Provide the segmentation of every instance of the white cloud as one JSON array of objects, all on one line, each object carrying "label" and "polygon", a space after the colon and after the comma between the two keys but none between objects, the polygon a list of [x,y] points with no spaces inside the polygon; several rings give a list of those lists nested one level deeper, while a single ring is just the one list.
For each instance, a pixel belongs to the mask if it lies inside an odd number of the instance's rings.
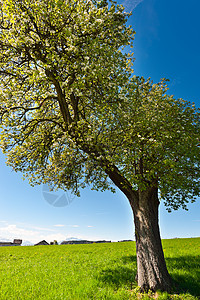
[{"label": "white cloud", "polygon": [[51,234],[43,236],[42,238],[42,235],[40,240],[44,240],[43,239],[47,241],[48,242],[50,242],[56,240],[59,242],[65,240],[66,240],[66,235],[64,234],[58,233],[54,233],[56,234]]},{"label": "white cloud", "polygon": [[0,227],[0,235],[3,241],[4,240],[9,240],[11,241],[17,238],[21,239],[24,241],[29,241],[33,243],[36,243],[42,240],[46,240],[48,242],[55,240],[56,240],[60,241],[65,239],[67,235],[59,233],[55,230],[40,227],[24,228],[15,224],[9,224],[9,225],[2,227]]},{"label": "white cloud", "polygon": [[[6,223],[0,223],[0,241],[8,241],[12,242],[15,239],[20,239],[27,244],[29,242],[34,244],[40,241],[45,240],[50,243],[52,241],[56,240],[60,242],[74,236],[75,238],[89,240],[97,240],[104,239],[100,236],[95,236],[91,234],[86,234],[78,232],[80,231],[72,228],[79,228],[80,226],[76,224],[72,225],[68,225],[68,230],[63,229],[64,225],[62,224],[55,224],[54,229],[50,228],[38,227],[28,224],[22,223],[12,224]],[[86,225],[87,228],[92,228],[92,225]]]},{"label": "white cloud", "polygon": [[55,229],[53,229],[47,228],[34,226],[30,228],[41,231],[48,231],[55,232]]},{"label": "white cloud", "polygon": [[13,239],[17,238],[34,241],[36,240],[36,236],[39,235],[39,231],[33,230],[29,230],[24,228],[18,227],[15,224],[11,224],[4,227],[0,227],[0,235],[7,239],[13,240]]}]

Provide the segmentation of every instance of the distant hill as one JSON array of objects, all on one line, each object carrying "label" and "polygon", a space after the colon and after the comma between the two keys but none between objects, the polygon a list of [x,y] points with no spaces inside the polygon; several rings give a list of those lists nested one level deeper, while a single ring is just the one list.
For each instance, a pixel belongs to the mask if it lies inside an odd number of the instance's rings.
[{"label": "distant hill", "polygon": [[27,240],[23,241],[22,246],[33,246],[35,244],[29,241],[25,241]]},{"label": "distant hill", "polygon": [[67,237],[66,241],[78,241],[83,240],[78,238],[72,237],[68,238]]}]

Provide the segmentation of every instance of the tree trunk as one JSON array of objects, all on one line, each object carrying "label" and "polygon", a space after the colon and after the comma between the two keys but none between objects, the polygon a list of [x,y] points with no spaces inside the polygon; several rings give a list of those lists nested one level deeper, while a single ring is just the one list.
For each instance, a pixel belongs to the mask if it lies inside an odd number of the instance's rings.
[{"label": "tree trunk", "polygon": [[[161,241],[158,220],[158,209],[159,205],[158,192],[158,188],[153,184],[144,190],[135,191],[129,182],[120,172],[116,166],[110,165],[108,161],[104,159],[101,166],[104,167],[107,174],[116,186],[127,196],[133,211],[135,227],[136,244],[137,262],[137,281],[142,291],[146,291],[150,290],[154,291],[159,290],[171,292],[172,281],[167,269],[164,257]],[[143,168],[141,164],[141,170]]]},{"label": "tree trunk", "polygon": [[146,291],[150,290],[155,291],[159,289],[163,291],[170,291],[172,282],[171,283],[171,278],[167,270],[162,247],[159,228],[158,221],[158,209],[159,205],[158,194],[158,189],[154,187],[150,187],[144,191],[138,191],[137,196],[138,194],[137,200],[134,196],[134,200],[130,201],[133,210],[135,227],[136,246],[137,260],[137,281],[142,291]]}]

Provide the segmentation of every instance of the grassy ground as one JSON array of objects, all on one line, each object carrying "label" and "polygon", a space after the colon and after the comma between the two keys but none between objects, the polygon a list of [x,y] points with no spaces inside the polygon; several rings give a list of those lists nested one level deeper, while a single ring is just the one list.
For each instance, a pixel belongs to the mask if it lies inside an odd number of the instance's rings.
[{"label": "grassy ground", "polygon": [[90,299],[148,299],[152,297],[159,299],[200,299],[200,238],[193,239],[185,239],[163,240],[163,246],[168,269],[176,284],[173,296],[166,293],[158,293],[155,295],[140,295],[134,280],[136,272],[135,242],[81,245],[40,246],[24,247],[0,247],[0,299],[65,299],[69,300]]}]

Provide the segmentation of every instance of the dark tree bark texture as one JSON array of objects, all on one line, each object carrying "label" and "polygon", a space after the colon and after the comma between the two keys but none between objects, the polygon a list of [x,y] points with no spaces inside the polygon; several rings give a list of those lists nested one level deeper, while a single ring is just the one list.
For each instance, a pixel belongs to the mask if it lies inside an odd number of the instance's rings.
[{"label": "dark tree bark texture", "polygon": [[135,227],[136,248],[137,258],[137,279],[138,285],[141,289],[141,291],[146,291],[150,290],[155,291],[159,289],[163,291],[170,291],[172,283],[171,278],[167,270],[162,247],[159,228],[158,221],[158,206],[159,208],[158,190],[155,186],[147,189],[144,191],[137,191],[137,200],[134,193],[134,199],[129,199],[131,206],[133,210]]},{"label": "dark tree bark texture", "polygon": [[164,257],[160,234],[158,219],[158,212],[159,204],[157,184],[155,182],[150,185],[144,190],[135,191],[127,180],[121,175],[119,170],[115,167],[105,169],[110,178],[123,193],[127,196],[133,211],[135,229],[137,264],[137,276],[136,276],[138,285],[142,291],[146,291],[150,290],[154,291],[159,290],[171,292],[172,281],[167,269]]}]

